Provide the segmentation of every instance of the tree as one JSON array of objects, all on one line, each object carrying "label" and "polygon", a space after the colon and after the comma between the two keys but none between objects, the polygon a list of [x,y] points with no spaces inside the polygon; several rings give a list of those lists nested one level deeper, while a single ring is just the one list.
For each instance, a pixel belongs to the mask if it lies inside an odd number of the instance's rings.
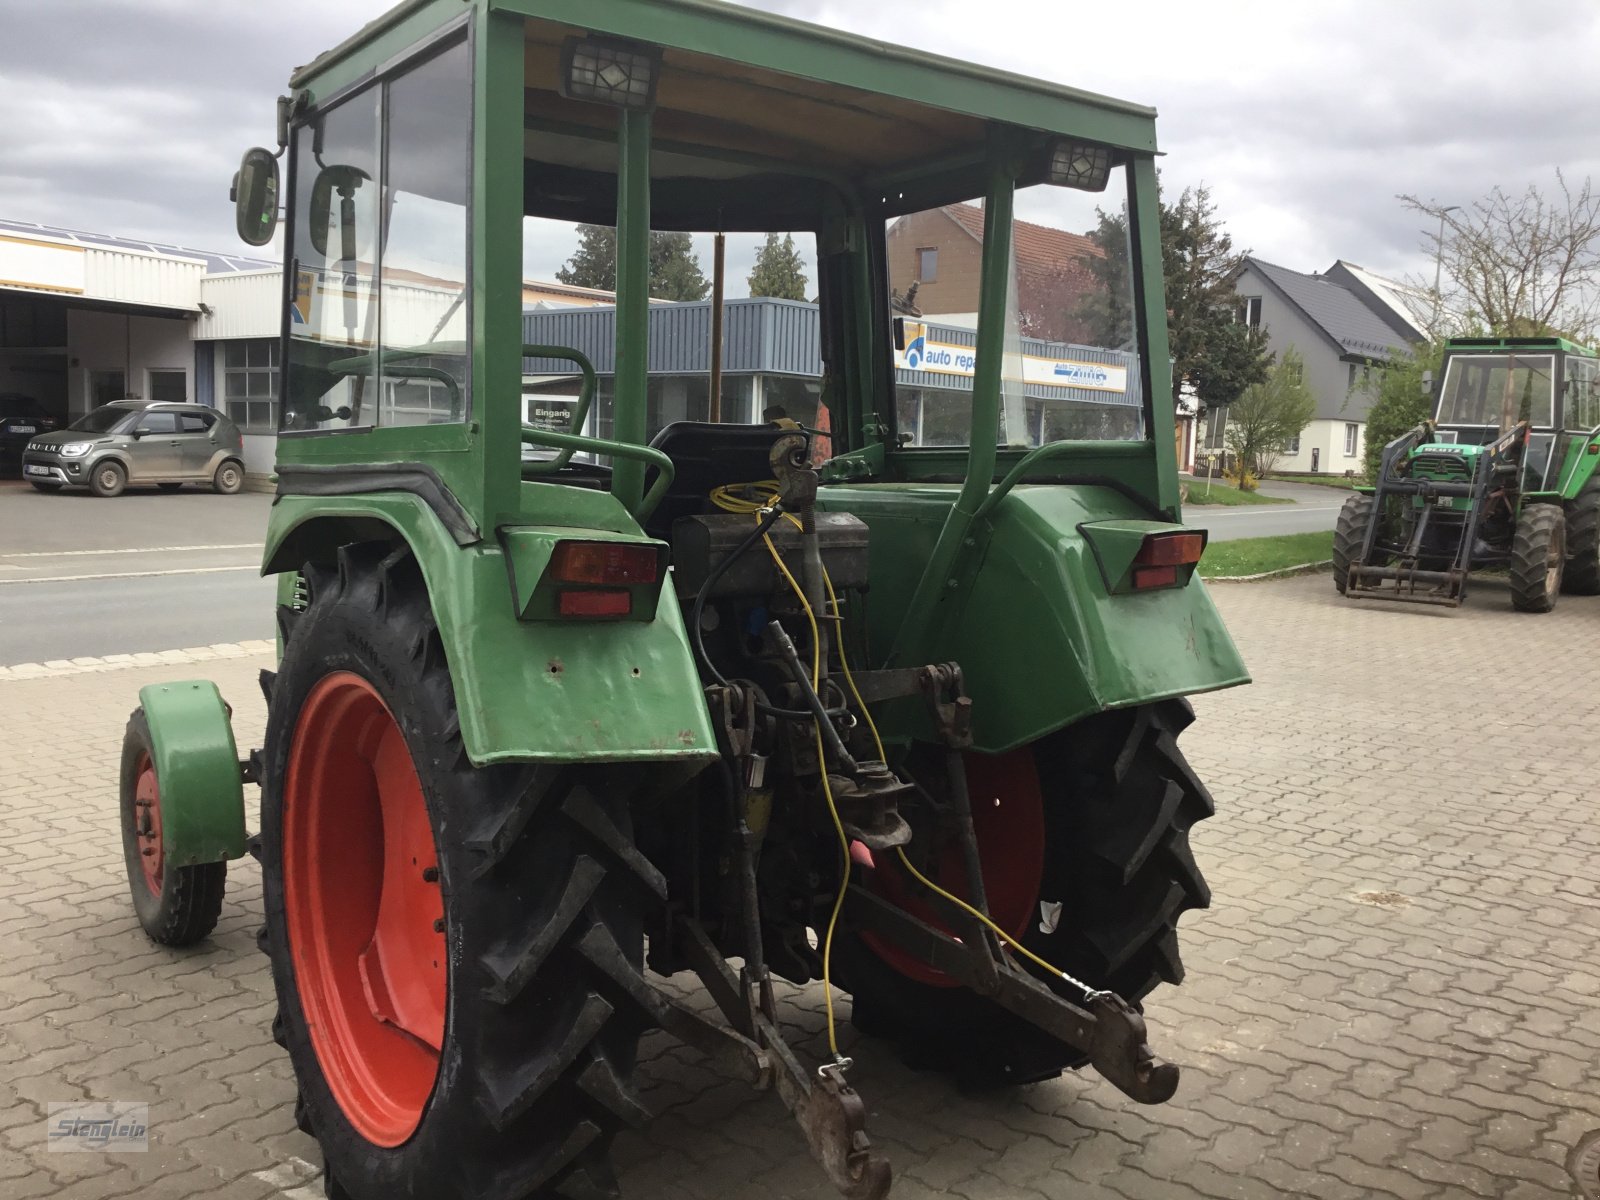
[{"label": "tree", "polygon": [[[1267,370],[1265,380],[1248,386],[1228,408],[1225,438],[1228,448],[1247,472],[1258,478],[1270,470],[1289,442],[1300,435],[1313,418],[1316,406],[1315,397],[1304,382],[1303,359],[1291,346],[1285,350],[1280,361]],[[1241,487],[1248,477],[1241,471]]]},{"label": "tree", "polygon": [[[1239,323],[1233,274],[1245,255],[1234,251],[1230,235],[1224,229],[1204,184],[1183,192],[1175,204],[1160,203],[1160,217],[1169,347],[1174,360],[1172,401],[1176,407],[1184,381],[1193,385],[1201,401],[1209,407],[1230,404],[1249,386],[1265,381],[1271,358],[1266,349],[1264,331]],[[1100,345],[1131,345],[1133,320],[1127,222],[1124,213],[1098,212],[1099,226],[1088,235],[1104,253],[1082,259],[1098,284],[1079,309]]]},{"label": "tree", "polygon": [[748,277],[749,293],[751,297],[766,297],[802,301],[807,298],[808,279],[803,270],[803,260],[795,245],[792,234],[785,234],[780,243],[777,233],[769,232],[763,245],[759,248],[752,271]]},{"label": "tree", "polygon": [[[650,234],[650,293],[653,298],[677,301],[703,300],[711,291],[693,251],[692,236],[685,232],[654,232]],[[617,263],[617,241],[615,228],[585,224],[577,226],[579,246],[557,273],[557,280],[568,285],[613,291],[616,287]]]},{"label": "tree", "polygon": [[1424,388],[1424,374],[1431,371],[1436,380],[1442,364],[1443,342],[1437,342],[1415,348],[1411,356],[1393,360],[1383,373],[1376,398],[1367,416],[1364,468],[1368,479],[1375,480],[1381,464],[1382,451],[1390,441],[1415,427],[1433,412],[1433,398]]},{"label": "tree", "polygon": [[1519,196],[1495,187],[1485,196],[1463,207],[1444,206],[1406,194],[1398,197],[1407,208],[1431,218],[1425,244],[1441,268],[1434,337],[1475,325],[1496,336],[1545,336],[1558,333],[1587,341],[1600,323],[1600,198],[1587,177],[1575,191],[1557,170],[1557,190],[1548,197],[1533,183]]}]

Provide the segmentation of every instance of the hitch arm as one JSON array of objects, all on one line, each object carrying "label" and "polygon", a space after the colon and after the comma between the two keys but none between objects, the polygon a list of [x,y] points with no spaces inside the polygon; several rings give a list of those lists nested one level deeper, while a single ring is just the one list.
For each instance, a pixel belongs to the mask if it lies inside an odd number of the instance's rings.
[{"label": "hitch arm", "polygon": [[1083,1008],[1064,999],[1035,977],[1015,967],[1008,956],[1002,956],[997,965],[984,941],[960,942],[857,885],[851,885],[846,909],[855,925],[883,937],[1082,1053],[1105,1079],[1139,1103],[1163,1103],[1175,1093],[1180,1075],[1177,1066],[1158,1059],[1149,1048],[1147,1029],[1143,1016],[1121,997],[1109,992],[1092,992]]}]

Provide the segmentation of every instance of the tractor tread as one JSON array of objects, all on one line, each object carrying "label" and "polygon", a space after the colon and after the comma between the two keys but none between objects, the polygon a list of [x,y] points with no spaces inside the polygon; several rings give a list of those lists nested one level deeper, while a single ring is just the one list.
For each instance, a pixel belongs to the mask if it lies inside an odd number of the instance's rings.
[{"label": "tractor tread", "polygon": [[1362,493],[1356,493],[1346,499],[1340,510],[1335,527],[1332,553],[1333,579],[1336,590],[1341,594],[1346,594],[1349,568],[1359,555],[1372,518],[1373,497]]},{"label": "tractor tread", "polygon": [[1549,566],[1553,543],[1563,543],[1565,535],[1565,518],[1562,508],[1552,504],[1531,504],[1526,506],[1518,520],[1513,540],[1509,574],[1513,606],[1518,612],[1545,613],[1552,611],[1561,588],[1561,578],[1557,578],[1555,587],[1549,586]]},{"label": "tractor tread", "polygon": [[1600,477],[1592,480],[1566,506],[1567,563],[1562,582],[1562,591],[1576,595],[1600,595]]},{"label": "tractor tread", "polygon": [[492,979],[486,993],[491,1000],[503,1004],[512,1000],[540,970],[551,953],[571,929],[593,897],[606,875],[605,869],[591,857],[584,855],[575,860],[570,878],[561,893],[554,911],[546,919],[530,923],[530,927],[516,943],[498,947],[482,958],[483,966]]},{"label": "tractor tread", "polygon": [[[263,868],[271,954],[282,1016],[278,1024],[295,1066],[299,1095],[295,1120],[317,1137],[343,1193],[401,1200],[548,1200],[616,1195],[609,1157],[613,1137],[648,1113],[631,1080],[641,1031],[651,1023],[642,971],[645,916],[666,893],[662,875],[632,844],[631,804],[648,777],[638,766],[522,763],[477,767],[468,759],[443,644],[418,565],[407,549],[378,543],[344,548],[326,562],[301,568],[310,603],[287,620],[293,631],[271,693],[263,790]],[[359,670],[386,684],[385,695],[405,733],[430,806],[446,890],[452,997],[442,1071],[418,1129],[405,1144],[388,1150],[371,1145],[352,1127],[323,1079],[289,969],[282,880],[282,788],[295,716],[314,681],[333,670]]]}]

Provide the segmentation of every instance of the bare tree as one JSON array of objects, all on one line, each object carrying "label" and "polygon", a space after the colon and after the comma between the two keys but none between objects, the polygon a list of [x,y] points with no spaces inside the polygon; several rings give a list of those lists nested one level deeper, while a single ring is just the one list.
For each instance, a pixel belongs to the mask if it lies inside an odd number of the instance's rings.
[{"label": "bare tree", "polygon": [[[1467,206],[1445,206],[1410,195],[1397,197],[1407,208],[1430,217],[1439,227],[1427,232],[1424,244],[1441,267],[1444,282],[1435,298],[1445,328],[1430,330],[1435,336],[1471,328],[1501,336],[1535,336],[1559,333],[1586,340],[1595,330],[1600,314],[1600,198],[1587,178],[1574,190],[1557,170],[1557,191],[1548,196],[1532,183],[1518,196],[1498,188]],[[1415,280],[1432,295],[1435,289]]]}]

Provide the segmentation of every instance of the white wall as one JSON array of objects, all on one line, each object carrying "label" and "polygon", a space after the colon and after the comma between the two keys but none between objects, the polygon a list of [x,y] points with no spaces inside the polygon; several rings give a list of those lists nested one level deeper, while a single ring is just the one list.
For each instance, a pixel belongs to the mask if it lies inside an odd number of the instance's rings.
[{"label": "white wall", "polygon": [[[1298,454],[1282,454],[1278,459],[1274,469],[1281,472],[1310,472],[1312,468],[1313,449],[1317,450],[1317,472],[1324,474],[1342,475],[1349,469],[1361,474],[1365,447],[1365,422],[1323,419],[1314,421],[1301,433]],[[1356,424],[1357,432],[1354,455],[1345,455],[1346,424]]]},{"label": "white wall", "polygon": [[143,398],[148,396],[148,370],[157,369],[184,371],[188,398],[194,399],[194,349],[191,339],[192,321],[104,312],[72,310],[67,314],[70,413],[78,416],[93,405],[88,382],[93,371],[123,371],[128,395]]},{"label": "white wall", "polygon": [[244,434],[243,439],[243,451],[247,473],[269,475],[276,473],[275,458],[277,438],[271,435]]}]

